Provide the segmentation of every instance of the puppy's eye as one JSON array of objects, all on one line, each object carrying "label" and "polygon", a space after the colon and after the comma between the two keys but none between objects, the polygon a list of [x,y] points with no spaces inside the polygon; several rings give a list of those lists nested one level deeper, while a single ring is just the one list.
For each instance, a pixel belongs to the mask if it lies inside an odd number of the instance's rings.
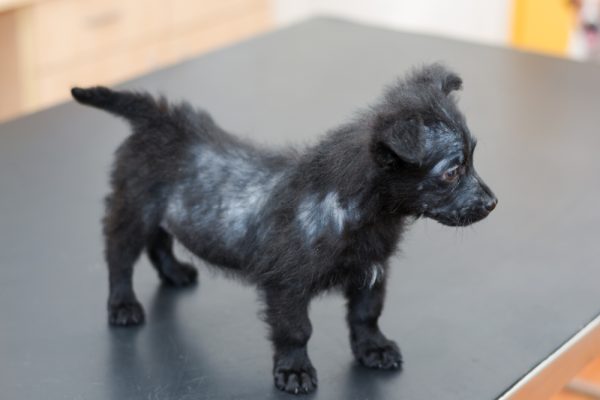
[{"label": "puppy's eye", "polygon": [[457,165],[447,170],[443,173],[442,178],[445,181],[450,183],[454,182],[458,179],[461,174],[463,167]]}]

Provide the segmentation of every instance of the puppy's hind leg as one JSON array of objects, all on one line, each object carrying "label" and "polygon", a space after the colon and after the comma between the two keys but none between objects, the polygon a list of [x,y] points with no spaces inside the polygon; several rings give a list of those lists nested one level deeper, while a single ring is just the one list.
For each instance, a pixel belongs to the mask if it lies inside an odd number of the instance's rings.
[{"label": "puppy's hind leg", "polygon": [[194,284],[197,280],[197,270],[191,265],[182,263],[177,260],[173,253],[173,239],[171,235],[162,228],[159,227],[155,233],[151,235],[147,244],[147,251],[149,259],[157,271],[160,278],[165,284],[179,287]]},{"label": "puppy's hind leg", "polygon": [[141,253],[145,244],[144,226],[141,219],[136,217],[136,213],[130,207],[126,207],[122,201],[112,201],[109,198],[106,216],[104,220],[104,232],[106,245],[105,254],[109,270],[109,297],[108,302],[109,324],[122,326],[137,325],[144,322],[144,312],[134,293],[132,280],[134,264]]}]

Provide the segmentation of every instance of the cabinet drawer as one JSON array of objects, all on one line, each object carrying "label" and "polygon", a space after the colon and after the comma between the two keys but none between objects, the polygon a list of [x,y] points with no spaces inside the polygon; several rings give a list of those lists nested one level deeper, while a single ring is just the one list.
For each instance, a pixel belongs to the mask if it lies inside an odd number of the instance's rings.
[{"label": "cabinet drawer", "polygon": [[249,12],[240,11],[237,15],[232,15],[222,19],[186,32],[174,36],[167,45],[170,59],[174,62],[226,45],[263,31],[267,30],[271,25],[271,17],[270,10],[266,8],[256,8]]},{"label": "cabinet drawer", "polygon": [[170,0],[171,14],[171,19],[170,23],[173,30],[178,31],[194,29],[200,26],[208,24],[234,16],[255,12],[269,10],[269,0]]},{"label": "cabinet drawer", "polygon": [[90,58],[127,48],[149,36],[158,35],[168,24],[164,15],[168,13],[168,3],[157,0],[49,0],[32,5],[31,18],[33,29],[33,41],[36,54],[38,70],[47,70],[74,63],[85,61],[86,56]]}]

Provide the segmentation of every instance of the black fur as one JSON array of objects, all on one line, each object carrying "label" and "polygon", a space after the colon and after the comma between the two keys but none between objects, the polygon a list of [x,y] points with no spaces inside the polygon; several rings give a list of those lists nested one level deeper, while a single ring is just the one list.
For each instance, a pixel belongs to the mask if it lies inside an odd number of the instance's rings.
[{"label": "black fur", "polygon": [[109,322],[117,326],[143,323],[144,313],[132,289],[133,264],[145,248],[160,278],[168,285],[183,286],[196,281],[196,269],[177,260],[172,253],[173,236],[201,259],[234,273],[255,284],[263,294],[274,351],[274,383],[279,389],[294,393],[310,393],[317,385],[317,376],[305,349],[312,331],[307,309],[312,298],[325,290],[339,288],[348,300],[348,320],[352,351],[359,362],[371,368],[396,369],[402,365],[398,346],[377,328],[385,296],[387,261],[395,250],[406,222],[425,215],[448,225],[466,225],[482,219],[496,206],[496,198],[474,171],[472,155],[475,144],[451,93],[462,86],[459,76],[436,64],[419,69],[389,88],[379,103],[353,121],[336,129],[304,152],[268,150],[256,147],[222,130],[205,111],[196,110],[186,103],[174,105],[142,93],[117,92],[101,87],[71,90],[78,102],[101,108],[128,119],[134,131],[117,150],[104,222],[106,257],[110,273]]}]

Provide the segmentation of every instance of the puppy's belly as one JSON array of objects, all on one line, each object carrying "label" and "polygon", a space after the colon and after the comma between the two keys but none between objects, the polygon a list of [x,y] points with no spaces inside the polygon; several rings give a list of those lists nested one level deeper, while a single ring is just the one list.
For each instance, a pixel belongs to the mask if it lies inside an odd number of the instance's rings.
[{"label": "puppy's belly", "polygon": [[216,232],[191,230],[167,224],[163,227],[179,242],[189,251],[199,258],[214,265],[229,269],[242,270],[242,261],[239,252],[235,247],[228,245],[227,241],[220,237]]},{"label": "puppy's belly", "polygon": [[201,200],[193,196],[177,195],[172,198],[163,219],[162,226],[192,253],[201,258],[213,264],[231,269],[239,270],[243,268],[241,249],[250,229],[251,223],[255,218],[255,210],[240,206],[240,202],[226,201],[216,193],[212,193],[211,196],[204,196]]},{"label": "puppy's belly", "polygon": [[243,266],[242,261],[241,248],[247,248],[247,236],[256,234],[257,220],[270,197],[274,186],[281,178],[282,173],[272,173],[240,159],[228,159],[208,151],[200,153],[196,172],[192,178],[177,184],[169,197],[161,224],[189,250],[196,255],[214,264],[240,270]]}]

